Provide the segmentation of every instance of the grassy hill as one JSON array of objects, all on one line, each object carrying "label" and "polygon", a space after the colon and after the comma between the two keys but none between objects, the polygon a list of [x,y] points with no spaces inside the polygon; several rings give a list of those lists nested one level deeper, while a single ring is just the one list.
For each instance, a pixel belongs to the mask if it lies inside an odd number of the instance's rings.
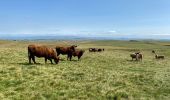
[{"label": "grassy hill", "polygon": [[[60,99],[58,100],[75,99],[93,99],[106,100],[104,99],[113,100],[146,100],[144,99],[153,100],[168,100],[170,96],[170,42],[152,41],[113,41],[109,40],[105,41],[9,41],[1,40],[0,43],[0,100],[6,99],[19,100],[53,100]],[[79,48],[85,49],[86,51],[81,60],[82,61],[77,61],[77,58],[73,58],[73,61],[67,61],[65,56],[61,56],[59,57],[65,60],[60,61],[58,65],[52,65],[49,61],[46,65],[43,58],[36,58],[36,61],[41,64],[28,64],[27,49],[28,44],[33,44],[46,45],[50,47],[54,47],[57,45],[62,45],[77,44]],[[140,62],[136,61],[131,61],[129,54],[136,51],[141,51],[144,56],[143,61]],[[93,47],[105,48],[105,51],[100,53],[92,53],[88,52],[88,48]],[[156,60],[151,52],[152,50],[156,50],[157,54],[165,55],[165,60]]]}]

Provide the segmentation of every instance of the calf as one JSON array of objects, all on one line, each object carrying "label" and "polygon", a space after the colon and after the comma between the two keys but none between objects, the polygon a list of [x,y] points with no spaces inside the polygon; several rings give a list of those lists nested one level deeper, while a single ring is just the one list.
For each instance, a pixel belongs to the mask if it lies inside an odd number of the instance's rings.
[{"label": "calf", "polygon": [[74,53],[73,51],[73,55],[74,57],[77,56],[78,58],[79,61],[81,57],[85,51],[83,50],[77,49],[77,51],[76,49]]},{"label": "calf", "polygon": [[49,48],[45,46],[31,45],[29,45],[28,48],[28,55],[30,65],[31,63],[31,58],[35,64],[36,63],[35,60],[35,56],[38,57],[44,57],[45,59],[45,64],[47,61],[47,59],[51,61],[51,64],[53,64],[52,59],[54,59],[54,61],[57,65],[59,61],[59,58],[56,54],[55,50],[54,50],[51,48]]},{"label": "calf", "polygon": [[75,48],[78,46],[73,45],[71,46],[66,46],[68,47],[62,46],[56,46],[56,48],[57,56],[61,55],[59,54],[67,55],[67,60],[70,59],[70,62],[73,54],[71,53],[75,52]]}]

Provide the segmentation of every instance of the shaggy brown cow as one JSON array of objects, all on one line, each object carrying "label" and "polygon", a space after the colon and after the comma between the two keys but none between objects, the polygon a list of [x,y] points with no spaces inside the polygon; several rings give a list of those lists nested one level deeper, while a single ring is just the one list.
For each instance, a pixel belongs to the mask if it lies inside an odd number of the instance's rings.
[{"label": "shaggy brown cow", "polygon": [[54,61],[57,65],[59,61],[59,58],[56,54],[55,50],[54,50],[51,48],[49,48],[45,46],[30,45],[28,47],[28,53],[29,63],[31,63],[31,58],[35,64],[36,63],[35,60],[35,56],[38,57],[44,57],[45,59],[45,64],[47,61],[47,59],[51,61],[51,64],[53,64],[52,59],[54,59]]},{"label": "shaggy brown cow", "polygon": [[58,56],[61,54],[66,55],[67,53],[67,60],[70,59],[70,62],[73,54],[74,51],[75,53],[75,48],[78,46],[73,45],[71,46],[66,47],[60,46],[56,46],[57,57]]},{"label": "shaggy brown cow", "polygon": [[81,57],[85,51],[84,50],[76,49],[74,53],[73,51],[73,55],[74,57],[77,56],[78,58],[79,61]]}]

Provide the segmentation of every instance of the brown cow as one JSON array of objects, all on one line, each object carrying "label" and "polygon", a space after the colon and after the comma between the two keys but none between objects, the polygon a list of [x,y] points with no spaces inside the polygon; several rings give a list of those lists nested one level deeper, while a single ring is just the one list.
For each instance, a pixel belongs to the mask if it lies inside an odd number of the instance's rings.
[{"label": "brown cow", "polygon": [[74,57],[77,56],[78,58],[79,61],[81,57],[85,51],[84,50],[76,49],[74,53],[73,51],[73,55]]},{"label": "brown cow", "polygon": [[57,57],[58,56],[61,54],[66,55],[67,53],[67,60],[70,59],[70,61],[71,61],[73,53],[74,51],[75,53],[75,48],[78,46],[73,45],[71,46],[66,47],[62,46],[56,46]]},{"label": "brown cow", "polygon": [[49,48],[45,46],[30,45],[28,47],[28,53],[29,63],[31,63],[31,58],[35,64],[36,63],[35,60],[35,56],[38,57],[44,57],[45,59],[45,64],[47,61],[47,59],[51,61],[51,64],[53,64],[52,59],[54,59],[54,61],[57,65],[59,61],[59,58],[56,54],[55,50],[54,50],[51,48]]}]

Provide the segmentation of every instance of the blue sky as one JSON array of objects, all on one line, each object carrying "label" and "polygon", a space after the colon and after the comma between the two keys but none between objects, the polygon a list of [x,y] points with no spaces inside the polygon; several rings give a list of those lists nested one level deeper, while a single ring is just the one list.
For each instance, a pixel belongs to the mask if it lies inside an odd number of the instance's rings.
[{"label": "blue sky", "polygon": [[133,37],[152,38],[170,38],[170,0],[0,0],[0,32],[1,36],[6,36],[13,35],[17,36],[22,35],[63,35],[88,36],[111,37],[124,37],[122,38],[130,37],[135,38]]}]

